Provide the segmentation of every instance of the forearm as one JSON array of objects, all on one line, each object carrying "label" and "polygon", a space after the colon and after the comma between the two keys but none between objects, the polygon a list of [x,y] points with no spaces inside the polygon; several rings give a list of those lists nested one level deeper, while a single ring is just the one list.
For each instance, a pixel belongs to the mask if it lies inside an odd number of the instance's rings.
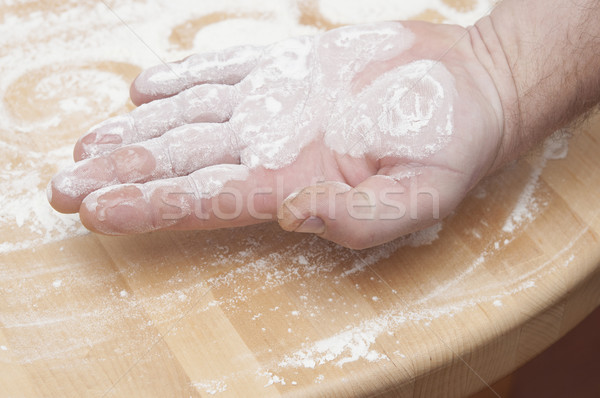
[{"label": "forearm", "polygon": [[504,137],[503,146],[497,162],[497,167],[517,157],[546,135],[563,126],[590,109],[600,101],[600,2],[596,0],[504,0],[489,16],[480,20],[471,34],[476,48],[479,40],[481,58],[496,83],[502,102],[504,122]]}]

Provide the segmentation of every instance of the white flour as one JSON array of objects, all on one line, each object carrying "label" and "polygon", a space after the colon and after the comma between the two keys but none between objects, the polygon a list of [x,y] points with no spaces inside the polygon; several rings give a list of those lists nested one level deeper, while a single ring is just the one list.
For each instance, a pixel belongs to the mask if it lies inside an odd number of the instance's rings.
[{"label": "white flour", "polygon": [[191,386],[195,388],[203,391],[211,395],[218,394],[216,393],[221,393],[227,390],[227,384],[222,381],[218,380],[208,380],[204,381],[191,382]]},{"label": "white flour", "polygon": [[512,233],[520,226],[527,221],[532,221],[539,210],[539,205],[534,195],[538,184],[539,179],[548,161],[548,160],[559,159],[566,157],[568,150],[568,133],[564,131],[560,130],[545,140],[543,147],[543,151],[534,161],[533,170],[526,185],[522,191],[518,200],[511,214],[504,224],[502,230],[507,233]]},{"label": "white flour", "polygon": [[[229,125],[240,147],[231,147],[227,135],[222,141],[226,147],[214,146],[216,153],[228,151],[249,167],[281,168],[292,163],[309,143],[323,140],[332,151],[357,157],[368,154],[378,159],[389,156],[420,160],[436,152],[448,142],[453,128],[452,102],[455,96],[453,78],[441,63],[426,60],[413,62],[383,74],[356,93],[352,92],[353,83],[373,62],[383,62],[397,57],[413,45],[414,34],[396,22],[342,28],[317,36],[286,40],[265,48],[259,58],[256,49],[246,48],[234,52],[234,62],[224,62],[217,56],[193,57],[180,64],[160,67],[143,75],[135,84],[145,92],[171,94],[174,88],[183,89],[202,81],[239,80],[250,71],[238,86],[235,96],[242,100],[235,107]],[[173,108],[172,101],[180,101],[178,96],[148,106]],[[230,102],[224,99],[221,106],[230,106]]]},{"label": "white flour", "polygon": [[[340,101],[334,114],[344,115],[348,112],[350,117],[345,117],[330,126],[327,131],[325,141],[329,147],[339,153],[360,157],[369,154],[377,158],[392,156],[414,160],[423,159],[435,153],[448,143],[453,131],[453,114],[452,103],[456,94],[453,84],[454,79],[443,65],[430,60],[420,60],[397,68],[375,80],[368,89],[361,93],[357,98],[345,97],[347,101]],[[375,112],[366,106],[373,105]],[[355,104],[362,104],[357,110]],[[371,112],[378,117],[373,119]],[[344,111],[348,107],[351,111]]]},{"label": "white flour", "polygon": [[43,244],[87,233],[81,225],[77,216],[70,215],[66,216],[56,213],[49,205],[46,198],[44,187],[49,176],[48,171],[58,167],[65,166],[69,161],[71,150],[70,146],[51,151],[44,155],[33,150],[29,151],[21,149],[14,145],[4,143],[0,141],[0,152],[3,158],[7,160],[0,168],[0,223],[4,233],[4,241],[0,243],[0,254],[19,250],[35,248]]}]

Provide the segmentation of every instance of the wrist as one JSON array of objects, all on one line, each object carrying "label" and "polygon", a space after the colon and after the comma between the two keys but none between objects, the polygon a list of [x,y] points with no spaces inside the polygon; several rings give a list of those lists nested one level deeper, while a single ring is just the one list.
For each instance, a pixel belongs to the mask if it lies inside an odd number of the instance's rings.
[{"label": "wrist", "polygon": [[469,28],[469,33],[474,53],[481,64],[490,76],[498,95],[501,104],[497,117],[500,122],[501,138],[496,156],[487,174],[493,173],[507,163],[515,159],[520,154],[519,145],[522,126],[522,113],[515,78],[507,56],[501,41],[497,34],[492,18],[487,16],[480,19],[473,27]]}]

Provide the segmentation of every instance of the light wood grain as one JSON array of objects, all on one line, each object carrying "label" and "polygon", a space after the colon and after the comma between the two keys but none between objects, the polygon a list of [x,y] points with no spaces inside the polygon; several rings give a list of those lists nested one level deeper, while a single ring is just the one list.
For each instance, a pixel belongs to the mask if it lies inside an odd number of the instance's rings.
[{"label": "light wood grain", "polygon": [[[81,233],[77,225],[67,227],[68,239],[42,239],[34,221],[2,220],[0,234],[8,248],[0,256],[0,397],[84,396],[135,397],[258,396],[466,396],[510,373],[565,334],[600,304],[600,210],[600,116],[594,116],[573,134],[566,159],[548,160],[536,185],[530,184],[541,164],[536,153],[483,182],[442,226],[437,239],[431,245],[411,246],[402,241],[373,250],[355,253],[315,238],[282,232],[275,224],[231,230],[150,234],[132,237],[109,237]],[[99,110],[92,115],[60,113],[56,99],[95,94],[92,88],[66,88],[44,102],[31,96],[45,77],[87,71],[110,73],[128,83],[142,67],[116,58],[112,60],[53,63],[33,71],[25,67],[20,77],[7,81],[3,103],[15,129],[0,131],[7,179],[10,169],[20,168],[39,177],[39,196],[57,166],[34,157],[72,142],[84,129],[108,116],[131,109],[131,104]],[[174,46],[191,49],[196,28],[241,14],[232,13],[193,19],[163,37]],[[531,216],[510,233],[501,229],[529,188],[533,186]],[[55,12],[74,6],[65,0],[0,7],[24,18],[33,11]],[[335,27],[307,1],[299,18],[320,28]],[[53,32],[5,44],[0,49],[9,52],[27,46],[28,40],[45,41]],[[37,126],[54,113],[61,115],[57,124],[29,131],[22,126]],[[73,43],[82,32],[70,32],[64,40]],[[109,37],[114,26],[94,27]],[[472,2],[460,1],[456,6],[471,7]],[[436,11],[428,11],[431,18],[442,19]],[[76,7],[91,7],[91,2],[82,2]],[[31,243],[17,251],[19,242]],[[13,201],[19,192],[6,196]]]}]

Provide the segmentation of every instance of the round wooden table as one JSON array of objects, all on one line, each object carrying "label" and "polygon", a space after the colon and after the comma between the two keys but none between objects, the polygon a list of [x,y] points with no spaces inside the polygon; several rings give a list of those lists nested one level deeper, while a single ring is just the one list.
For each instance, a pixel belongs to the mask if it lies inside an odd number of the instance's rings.
[{"label": "round wooden table", "polygon": [[[76,137],[94,123],[132,108],[126,101],[128,84],[141,68],[157,62],[155,54],[173,59],[209,46],[227,28],[245,29],[272,24],[276,36],[314,31],[338,25],[320,13],[316,2],[302,2],[286,14],[274,5],[257,5],[228,10],[215,2],[190,11],[169,3],[55,1],[32,3],[23,0],[0,6],[0,78],[2,93],[0,132],[2,206],[0,217],[0,395],[10,397],[61,397],[332,396],[465,396],[492,384],[547,348],[600,304],[600,156],[600,116],[595,115],[573,132],[571,140],[557,135],[525,159],[482,182],[450,217],[434,227],[374,249],[355,252],[310,236],[288,233],[271,224],[231,230],[161,233],[130,237],[106,237],[85,232],[76,217],[54,214],[45,201],[45,186],[52,173],[69,162],[69,149]],[[444,10],[425,10],[419,17],[444,20]],[[447,2],[456,8],[475,7],[472,2]],[[291,29],[281,31],[289,17]],[[172,15],[165,23],[159,15]]]}]

